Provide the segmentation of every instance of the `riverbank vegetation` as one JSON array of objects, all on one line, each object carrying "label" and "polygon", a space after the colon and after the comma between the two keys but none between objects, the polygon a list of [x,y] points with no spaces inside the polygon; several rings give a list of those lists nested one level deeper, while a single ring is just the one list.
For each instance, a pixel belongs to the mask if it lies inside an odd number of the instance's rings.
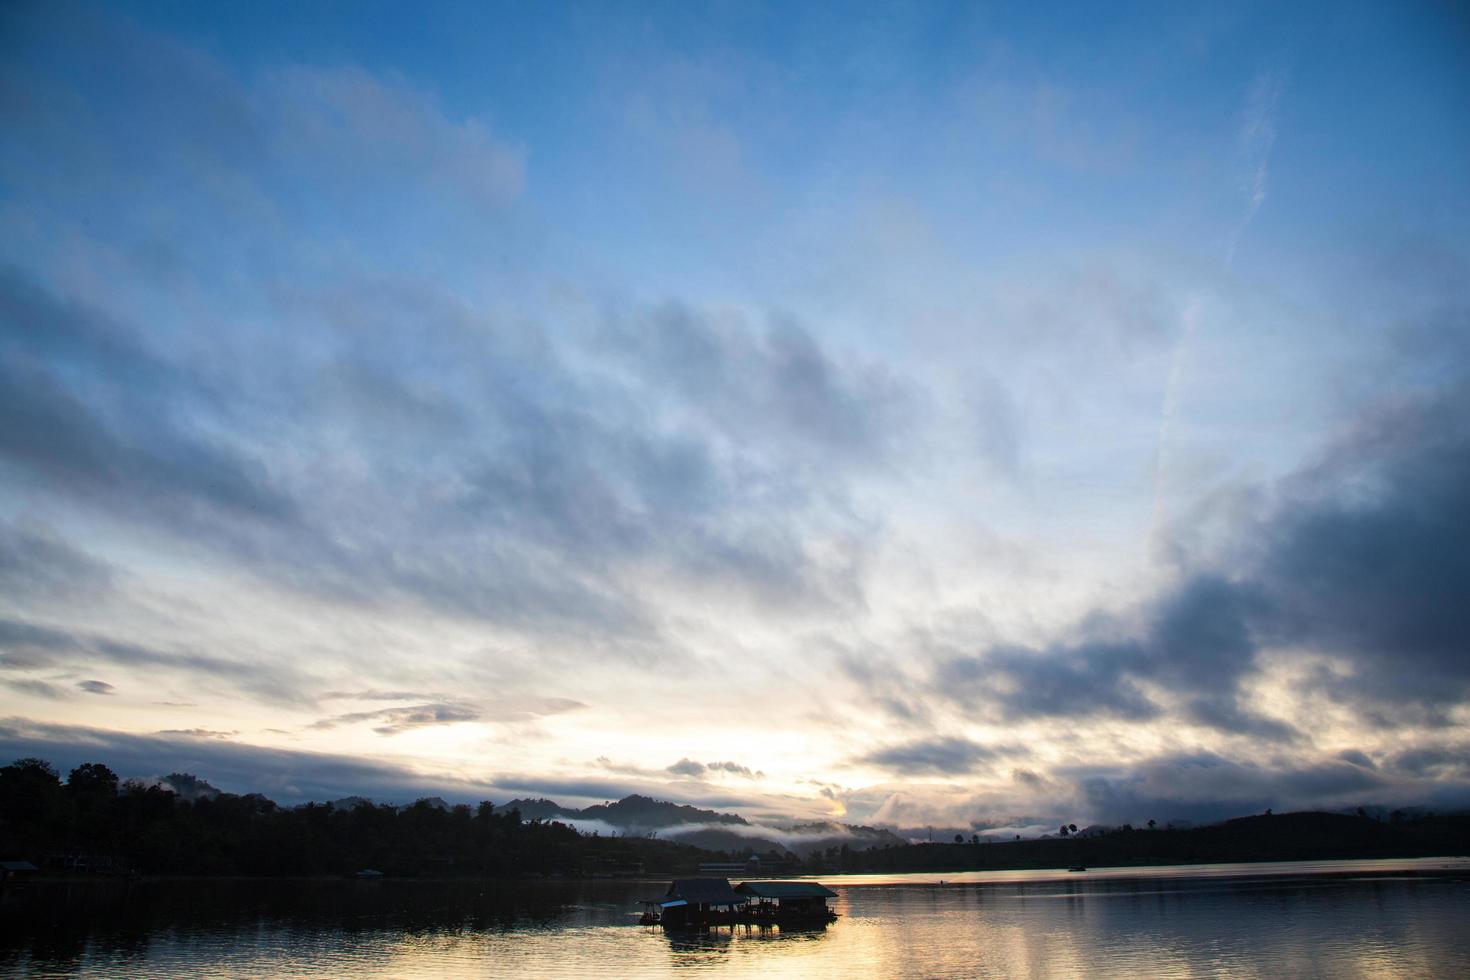
[{"label": "riverbank vegetation", "polygon": [[[555,819],[528,819],[515,807],[451,805],[429,798],[404,807],[358,800],[284,808],[259,794],[175,791],[207,784],[177,773],[165,781],[119,783],[117,776],[102,763],[77,766],[64,781],[43,759],[22,759],[0,769],[0,859],[30,861],[49,873],[297,876],[353,874],[367,870],[397,877],[689,875],[705,862],[745,862],[749,854],[707,850],[664,837],[587,834]],[[1302,813],[1252,816],[1203,827],[1159,829],[1130,827],[1036,839],[829,848],[800,857],[792,853],[763,853],[764,869],[791,873],[870,872],[886,873],[1464,855],[1470,852],[1470,814],[1396,814],[1384,821],[1360,814]]]}]

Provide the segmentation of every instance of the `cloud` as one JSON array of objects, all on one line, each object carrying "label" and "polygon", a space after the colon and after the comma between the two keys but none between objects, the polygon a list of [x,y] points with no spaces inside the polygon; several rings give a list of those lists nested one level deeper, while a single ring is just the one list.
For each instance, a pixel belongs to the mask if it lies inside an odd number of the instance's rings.
[{"label": "cloud", "polygon": [[[451,187],[460,205],[502,207],[520,195],[525,182],[526,150],[494,136],[485,120],[473,117],[457,121],[446,116],[435,98],[410,86],[402,77],[381,77],[357,67],[328,68],[292,66],[273,71],[255,91],[254,107],[256,118],[271,123],[271,152],[294,168],[298,177],[330,189],[339,182],[329,178],[359,171],[367,160],[376,172],[404,182],[403,187]],[[335,162],[341,166],[333,173],[324,170]]]},{"label": "cloud", "polygon": [[62,700],[69,696],[65,690],[45,681],[29,678],[5,678],[1,683],[15,691],[32,696],[53,700]]},{"label": "cloud", "polygon": [[[27,44],[3,70],[27,104],[15,120],[19,154],[0,159],[0,178],[16,190],[15,223],[48,228],[47,240],[75,240],[85,258],[62,262],[49,251],[0,272],[0,418],[0,467],[30,500],[47,500],[110,534],[161,566],[186,561],[206,575],[248,576],[253,591],[392,614],[420,610],[490,625],[511,646],[647,662],[676,643],[686,604],[794,618],[864,606],[864,566],[878,535],[852,488],[863,476],[894,469],[910,451],[923,392],[881,357],[859,357],[780,309],[745,314],[699,303],[608,303],[587,322],[570,325],[541,296],[500,299],[485,270],[537,245],[514,218],[534,162],[517,140],[404,77],[350,66],[272,65],[250,73],[105,11],[27,11]],[[57,178],[53,159],[95,161]],[[434,240],[430,268],[415,245]],[[55,126],[60,106],[76,125]]]},{"label": "cloud", "polygon": [[238,730],[222,731],[199,728],[189,729],[168,729],[158,731],[155,735],[166,738],[173,737],[217,739],[229,739],[239,734]]},{"label": "cloud", "polygon": [[[1280,810],[1349,808],[1367,802],[1423,799],[1426,792],[1434,793],[1438,788],[1399,783],[1367,768],[1339,759],[1276,766],[1233,761],[1209,751],[1156,757],[1120,771],[1074,769],[1061,774],[1078,787],[1077,805],[1093,820],[1112,822],[1177,819],[1205,822],[1272,809]],[[1454,791],[1470,800],[1464,785]]]},{"label": "cloud", "polygon": [[443,695],[414,691],[369,689],[356,691],[328,691],[319,696],[321,700],[405,701],[445,700]]},{"label": "cloud", "polygon": [[113,685],[100,680],[91,679],[77,682],[76,687],[86,693],[101,695],[110,695],[114,693],[115,689]]},{"label": "cloud", "polygon": [[1002,754],[1010,756],[1028,754],[1022,746],[988,746],[963,738],[947,737],[914,741],[873,751],[857,758],[856,762],[889,770],[899,774],[928,775],[957,775],[971,772],[989,763]]},{"label": "cloud", "polygon": [[1239,162],[1242,170],[1241,189],[1245,198],[1244,211],[1231,235],[1227,249],[1226,265],[1232,265],[1238,244],[1246,229],[1266,200],[1270,155],[1276,141],[1278,108],[1286,87],[1286,73],[1273,69],[1259,72],[1252,82],[1237,135]]},{"label": "cloud", "polygon": [[1470,743],[1436,743],[1430,742],[1395,754],[1388,760],[1387,767],[1413,776],[1436,778],[1453,777],[1462,780],[1470,780]]},{"label": "cloud", "polygon": [[[585,704],[568,698],[527,696],[474,702],[447,700],[345,713],[319,720],[307,726],[312,729],[323,730],[366,722],[378,722],[374,729],[379,735],[391,736],[418,728],[476,721],[499,723],[523,722],[585,708]],[[406,692],[367,691],[344,695],[338,692],[328,696],[370,700],[399,700],[410,699]]]},{"label": "cloud", "polygon": [[765,779],[764,773],[732,761],[720,761],[705,763],[683,758],[666,768],[666,772],[675,775],[696,778],[701,778],[711,774],[726,774],[748,779]]},{"label": "cloud", "polygon": [[[98,310],[66,301],[14,270],[0,276],[9,315],[0,322],[0,412],[17,421],[0,440],[0,460],[35,494],[53,494],[191,552],[203,549],[275,586],[349,604],[417,603],[549,638],[590,632],[639,645],[657,641],[659,612],[626,573],[656,589],[723,588],[769,610],[860,604],[859,564],[870,531],[846,502],[826,463],[880,464],[895,443],[902,385],[875,366],[841,366],[811,336],[788,322],[717,356],[714,372],[731,378],[703,383],[698,362],[682,380],[671,365],[615,383],[583,374],[576,352],[532,327],[525,344],[487,332],[479,317],[426,287],[376,304],[373,314],[398,331],[437,307],[435,329],[422,332],[413,359],[440,367],[424,432],[413,434],[423,467],[404,468],[400,447],[385,443],[375,417],[312,394],[332,389],[308,361],[270,370],[294,374],[278,396],[254,385],[253,374],[267,368],[248,353],[209,352],[219,359],[204,381],[163,361],[143,333]],[[346,349],[329,371],[371,388],[362,401],[417,400],[426,380],[404,374],[396,342]],[[344,424],[362,438],[358,470],[305,473],[287,464]],[[300,327],[327,346],[343,345],[356,322]],[[681,310],[680,330],[717,337],[704,314]],[[290,435],[292,441],[261,440],[263,430]]]},{"label": "cloud", "polygon": [[57,600],[95,599],[110,592],[114,586],[114,570],[112,566],[74,547],[47,526],[0,520],[0,592],[14,599]]},{"label": "cloud", "polygon": [[374,729],[379,735],[391,736],[419,728],[480,720],[483,712],[477,706],[452,703],[428,703],[402,707],[392,707],[368,711],[347,713],[320,720],[307,727],[320,730],[367,722],[378,722]]},{"label": "cloud", "polygon": [[49,759],[62,773],[83,763],[102,761],[125,778],[154,779],[158,773],[192,773],[227,792],[242,793],[258,792],[286,805],[312,800],[332,800],[356,794],[369,795],[381,801],[408,801],[439,793],[465,802],[496,797],[493,787],[449,776],[428,776],[394,764],[349,757],[266,748],[213,737],[194,735],[141,735],[88,727],[38,722],[21,718],[0,720],[0,756],[11,758],[34,755]]},{"label": "cloud", "polygon": [[906,381],[877,363],[841,363],[806,330],[790,317],[773,317],[763,330],[754,329],[739,315],[712,316],[684,305],[670,305],[610,319],[601,336],[601,347],[637,377],[649,396],[674,402],[734,444],[748,446],[762,441],[792,447],[802,454],[818,454],[806,465],[883,464],[897,454],[917,410],[917,396]]},{"label": "cloud", "polygon": [[1296,496],[1265,528],[1267,550],[1257,574],[1273,599],[1264,619],[1269,638],[1347,659],[1354,670],[1331,686],[1343,698],[1440,708],[1463,701],[1470,692],[1470,657],[1466,657],[1466,637],[1470,637],[1470,611],[1460,599],[1470,587],[1470,507],[1464,490],[1470,485],[1470,385],[1460,383],[1435,397],[1395,406],[1372,418],[1296,488]]},{"label": "cloud", "polygon": [[103,663],[131,670],[149,670],[196,676],[195,680],[222,682],[265,701],[284,704],[305,704],[311,701],[304,692],[308,686],[294,668],[285,665],[238,661],[187,650],[166,650],[92,633],[76,632],[0,617],[0,670],[32,669],[44,667],[84,668]]},{"label": "cloud", "polygon": [[[202,396],[196,384],[148,353],[135,333],[93,309],[60,300],[14,269],[0,269],[0,415],[10,423],[0,430],[0,463],[26,482],[100,505],[119,507],[192,533],[215,518],[243,514],[255,519],[284,522],[292,518],[293,506],[273,485],[263,464],[224,441],[206,435],[198,422],[182,423],[169,397]],[[12,545],[76,571],[85,567],[76,554],[28,535]]]},{"label": "cloud", "polygon": [[1346,704],[1372,709],[1379,724],[1448,723],[1448,709],[1470,697],[1470,658],[1465,657],[1470,611],[1458,598],[1470,591],[1470,427],[1470,387],[1457,385],[1376,415],[1320,463],[1283,484],[1279,505],[1266,519],[1236,528],[1232,574],[1200,567],[1127,615],[1097,611],[1080,625],[1081,640],[1042,647],[998,646],[973,654],[945,655],[934,666],[928,691],[961,707],[987,709],[998,720],[1102,716],[1140,722],[1171,714],[1196,725],[1282,742],[1302,737],[1290,720],[1263,715],[1247,703],[1243,684],[1259,670],[1261,651],[1305,651],[1337,659],[1347,671],[1315,674],[1312,684]]}]

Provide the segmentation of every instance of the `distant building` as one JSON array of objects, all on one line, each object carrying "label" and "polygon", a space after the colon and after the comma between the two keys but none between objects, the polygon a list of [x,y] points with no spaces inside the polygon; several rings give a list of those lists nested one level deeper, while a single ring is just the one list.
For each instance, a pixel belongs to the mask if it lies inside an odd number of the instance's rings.
[{"label": "distant building", "polygon": [[31,875],[39,870],[36,865],[28,861],[19,860],[0,861],[0,882],[8,882],[18,877]]},{"label": "distant building", "polygon": [[793,867],[793,861],[764,859],[758,854],[752,853],[745,861],[723,862],[704,862],[699,865],[700,874],[755,876],[766,874],[784,873]]}]

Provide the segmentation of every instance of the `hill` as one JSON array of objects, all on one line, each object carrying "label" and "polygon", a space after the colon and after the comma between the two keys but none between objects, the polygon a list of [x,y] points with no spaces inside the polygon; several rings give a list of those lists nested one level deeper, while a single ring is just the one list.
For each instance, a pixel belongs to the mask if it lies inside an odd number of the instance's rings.
[{"label": "hill", "polygon": [[1237,818],[1209,826],[1154,830],[1123,827],[1085,837],[1051,837],[1029,840],[970,843],[929,843],[877,849],[853,856],[845,868],[887,872],[985,870],[1070,867],[1076,865],[1094,867],[1470,855],[1470,814],[1427,815],[1386,822],[1363,816],[1318,812],[1300,812]]}]

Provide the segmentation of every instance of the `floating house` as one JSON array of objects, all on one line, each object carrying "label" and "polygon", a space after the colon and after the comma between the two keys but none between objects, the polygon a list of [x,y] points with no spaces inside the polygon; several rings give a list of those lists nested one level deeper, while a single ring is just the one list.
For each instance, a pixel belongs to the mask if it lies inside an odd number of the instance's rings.
[{"label": "floating house", "polygon": [[725,878],[692,878],[673,880],[661,901],[644,903],[650,906],[656,905],[658,912],[648,909],[661,924],[674,926],[723,924],[734,924],[737,920],[737,912],[748,900],[736,892]]},{"label": "floating house", "polygon": [[837,914],[826,905],[827,899],[836,897],[836,893],[819,883],[807,881],[753,881],[740,884],[733,890],[747,898],[746,912],[757,922],[771,921],[776,923],[823,922],[834,920]]},{"label": "floating house", "polygon": [[726,878],[695,878],[674,880],[662,898],[646,900],[641,923],[647,925],[662,925],[672,928],[701,928],[720,925],[803,926],[824,925],[836,919],[836,913],[827,906],[826,899],[836,897],[836,893],[817,882],[795,881],[750,881],[733,888]]}]

